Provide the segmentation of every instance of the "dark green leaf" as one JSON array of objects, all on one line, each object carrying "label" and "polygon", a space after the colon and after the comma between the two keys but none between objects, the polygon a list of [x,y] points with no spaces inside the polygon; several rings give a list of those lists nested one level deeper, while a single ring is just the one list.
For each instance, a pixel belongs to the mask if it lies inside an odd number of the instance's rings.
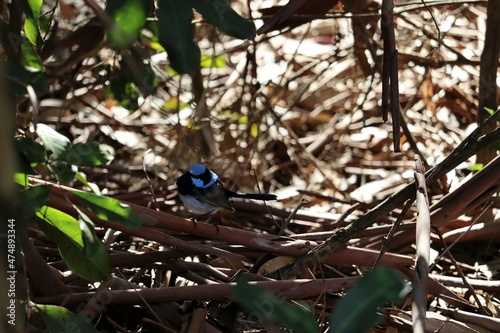
[{"label": "dark green leaf", "polygon": [[187,1],[169,0],[157,0],[158,7],[156,11],[156,15],[158,19],[159,31],[159,42],[164,47],[168,54],[169,60],[173,68],[180,74],[193,74],[200,65],[200,61],[201,53],[197,45],[193,40],[192,29],[193,12],[191,5]]},{"label": "dark green leaf", "polygon": [[25,39],[21,45],[22,59],[22,61],[23,65],[27,68],[31,68],[39,71],[43,71],[44,70],[44,66],[39,56],[30,42],[26,40]]},{"label": "dark green leaf", "polygon": [[109,275],[111,271],[109,260],[109,254],[106,248],[102,242],[97,236],[95,232],[95,228],[94,224],[86,214],[77,209],[79,214],[79,225],[82,232],[82,237],[84,245],[84,253],[87,258],[92,258],[92,261]]},{"label": "dark green leaf", "polygon": [[78,143],[69,147],[60,157],[66,161],[69,165],[84,166],[94,166],[102,164],[112,160],[113,157],[106,151],[101,148],[98,143],[94,142],[88,142],[86,143]]},{"label": "dark green leaf", "polygon": [[38,185],[26,189],[20,192],[18,197],[16,198],[20,200],[16,202],[22,215],[26,217],[30,217],[34,215],[38,211],[47,203],[51,189],[51,185]]},{"label": "dark green leaf", "polygon": [[148,12],[152,4],[152,0],[109,0],[106,7],[106,12],[113,21],[114,25],[108,33],[108,39],[113,46],[128,46],[138,39],[140,31],[145,25]]},{"label": "dark green leaf", "polygon": [[[52,239],[58,248],[62,258],[71,270],[83,278],[92,282],[101,281],[108,278],[110,273],[109,257],[100,251],[96,251],[93,247],[89,252],[85,248],[84,238],[78,221],[71,216],[65,213],[51,207],[43,206],[37,214],[39,226],[46,235]],[[88,228],[85,232],[89,232]]]},{"label": "dark green leaf", "polygon": [[158,79],[151,67],[150,63],[144,60],[150,57],[140,48],[133,46],[129,48],[130,54],[125,54],[120,62],[121,68],[125,69],[126,76],[143,95],[150,95],[155,92],[158,83]]},{"label": "dark green leaf", "polygon": [[85,192],[73,191],[72,193],[81,199],[82,203],[99,217],[104,220],[121,222],[128,228],[133,228],[140,227],[142,224],[138,214],[133,211],[129,206],[121,203],[117,200],[113,198],[105,197]]},{"label": "dark green leaf", "polygon": [[132,83],[126,75],[122,74],[117,74],[112,80],[110,86],[110,97],[116,100],[120,105],[129,110],[135,110],[139,107],[138,103],[139,93],[134,87]]},{"label": "dark green leaf", "polygon": [[237,14],[231,7],[229,1],[217,0],[216,1],[210,0],[187,0],[187,2],[201,14],[208,22],[217,27],[227,34],[242,39],[250,39],[255,37],[256,33],[255,27],[253,23]]},{"label": "dark green leaf", "polygon": [[355,286],[350,289],[342,300],[336,304],[335,309],[330,318],[330,328],[332,332],[347,333],[356,333],[367,332],[381,319],[377,312],[378,308],[388,302],[398,302],[409,290],[404,278],[397,271],[383,267],[378,267],[364,275]]},{"label": "dark green leaf", "polygon": [[16,140],[16,145],[19,150],[26,158],[30,163],[43,163],[47,162],[45,154],[45,150],[43,146],[35,141],[31,138],[27,137],[24,137]]},{"label": "dark green leaf", "polygon": [[34,175],[38,174],[37,173],[32,166],[32,165],[27,159],[25,155],[24,155],[18,150],[16,153],[18,157],[18,161],[17,166],[18,167],[17,171],[24,174]]},{"label": "dark green leaf", "polygon": [[[40,97],[48,93],[49,89],[48,81],[44,73],[38,69],[25,67],[19,62],[11,60],[7,60],[5,63],[5,68],[7,68],[7,75],[8,83],[7,87],[15,94],[20,95],[27,95],[27,85],[31,86],[35,91],[36,95]],[[16,53],[20,51],[16,49]]]},{"label": "dark green leaf", "polygon": [[273,294],[263,289],[251,285],[243,278],[238,278],[237,285],[234,290],[237,301],[244,307],[258,317],[264,317],[270,320],[280,323],[297,332],[306,333],[314,333],[319,332],[318,326],[315,321],[313,314],[308,310],[301,306],[285,302],[279,299]]},{"label": "dark green leaf", "polygon": [[34,175],[38,173],[33,169],[34,165],[41,163],[46,163],[47,161],[44,147],[40,144],[36,142],[32,139],[28,137],[24,137],[19,139],[15,141],[16,147],[16,153],[18,156],[18,171],[27,174]]},{"label": "dark green leaf", "polygon": [[42,319],[50,333],[74,332],[85,333],[99,333],[94,328],[91,320],[70,311],[63,307],[52,305],[36,305]]},{"label": "dark green leaf", "polygon": [[69,139],[48,126],[40,123],[41,124],[37,124],[36,132],[42,141],[45,149],[52,152],[54,158],[58,157],[67,150],[71,143]]},{"label": "dark green leaf", "polygon": [[75,166],[70,165],[65,162],[59,161],[53,161],[55,162],[50,162],[49,167],[49,168],[57,178],[59,182],[64,183],[68,183],[74,180],[76,171],[77,171],[77,167]]}]

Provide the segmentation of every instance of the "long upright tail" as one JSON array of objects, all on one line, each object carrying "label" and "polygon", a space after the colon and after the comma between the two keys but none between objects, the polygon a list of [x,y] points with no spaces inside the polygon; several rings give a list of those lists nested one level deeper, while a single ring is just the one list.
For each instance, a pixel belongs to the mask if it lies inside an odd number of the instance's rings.
[{"label": "long upright tail", "polygon": [[259,200],[267,200],[265,201],[273,200],[277,200],[277,196],[272,194],[242,193],[238,193],[227,190],[226,191],[226,195],[229,197],[246,199]]}]

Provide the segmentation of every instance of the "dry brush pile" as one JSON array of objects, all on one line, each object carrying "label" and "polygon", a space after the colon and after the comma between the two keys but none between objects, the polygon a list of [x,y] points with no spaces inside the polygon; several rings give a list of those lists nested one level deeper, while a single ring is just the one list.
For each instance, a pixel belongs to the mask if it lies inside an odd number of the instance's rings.
[{"label": "dry brush pile", "polygon": [[[179,76],[169,66],[169,59],[146,27],[132,51],[112,49],[106,42],[85,44],[91,30],[98,40],[104,36],[94,18],[99,2],[66,0],[54,4],[59,36],[45,58],[44,64],[51,90],[40,100],[18,98],[18,133],[29,133],[29,123],[49,124],[74,144],[95,141],[110,151],[114,160],[98,166],[80,168],[87,179],[51,187],[48,205],[76,218],[81,211],[88,215],[109,252],[113,276],[100,284],[91,284],[69,270],[53,242],[33,223],[27,223],[29,240],[23,243],[34,303],[62,305],[91,319],[98,329],[113,331],[191,331],[202,326],[205,332],[228,331],[279,331],[285,328],[262,318],[250,316],[232,303],[235,277],[245,275],[257,285],[279,293],[282,299],[298,301],[312,311],[322,332],[328,328],[328,314],[363,273],[379,264],[399,270],[410,282],[416,269],[429,281],[427,291],[417,283],[403,302],[380,309],[386,319],[372,331],[412,331],[412,299],[418,299],[427,315],[427,328],[449,332],[498,332],[500,236],[498,224],[499,157],[477,172],[474,156],[478,150],[499,142],[498,128],[483,137],[476,128],[479,79],[479,61],[485,41],[486,1],[396,2],[394,10],[395,45],[398,50],[399,101],[402,118],[401,153],[394,153],[393,118],[382,120],[383,42],[380,24],[380,3],[360,2],[360,8],[345,8],[333,1],[328,12],[297,12],[298,18],[312,23],[294,22],[248,40],[231,39],[195,15],[194,36],[202,52],[202,66],[194,76]],[[222,211],[216,216],[194,223],[178,198],[174,181],[182,172],[198,161],[213,169],[231,191],[277,193],[280,201],[268,203],[234,201],[235,212]],[[85,184],[95,184],[103,194],[126,203],[139,215],[143,226],[133,228],[90,212],[72,190],[90,190]],[[235,2],[232,7],[261,26],[263,13],[269,16],[277,10],[261,11],[276,4],[270,1]],[[30,178],[30,184],[58,183],[47,168],[39,167],[39,176]],[[416,259],[430,254],[430,263],[418,266]],[[145,86],[131,83],[138,74]]]}]

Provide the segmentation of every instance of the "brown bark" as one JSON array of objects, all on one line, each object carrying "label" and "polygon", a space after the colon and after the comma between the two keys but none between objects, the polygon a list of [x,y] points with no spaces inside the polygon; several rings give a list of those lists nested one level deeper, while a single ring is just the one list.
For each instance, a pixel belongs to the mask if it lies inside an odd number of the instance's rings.
[{"label": "brown bark", "polygon": [[[485,108],[494,110],[498,107],[496,77],[499,64],[500,48],[500,38],[497,37],[500,30],[500,0],[488,0],[487,14],[486,31],[484,47],[480,62],[479,106],[477,120],[478,124],[482,123],[489,115]],[[491,146],[482,151],[478,152],[476,162],[486,164],[496,156],[496,148]],[[492,131],[497,127],[497,123],[493,122],[485,127],[483,133],[488,133]]]}]

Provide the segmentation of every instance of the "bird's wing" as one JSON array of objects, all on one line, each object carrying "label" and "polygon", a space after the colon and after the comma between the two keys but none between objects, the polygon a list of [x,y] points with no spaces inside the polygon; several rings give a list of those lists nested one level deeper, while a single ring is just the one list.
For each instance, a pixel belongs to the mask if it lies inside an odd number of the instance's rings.
[{"label": "bird's wing", "polygon": [[193,190],[195,197],[199,200],[205,202],[214,206],[224,208],[230,210],[234,210],[230,203],[229,199],[226,195],[225,190],[219,180],[215,182],[215,183],[208,187],[203,189],[195,187]]}]

